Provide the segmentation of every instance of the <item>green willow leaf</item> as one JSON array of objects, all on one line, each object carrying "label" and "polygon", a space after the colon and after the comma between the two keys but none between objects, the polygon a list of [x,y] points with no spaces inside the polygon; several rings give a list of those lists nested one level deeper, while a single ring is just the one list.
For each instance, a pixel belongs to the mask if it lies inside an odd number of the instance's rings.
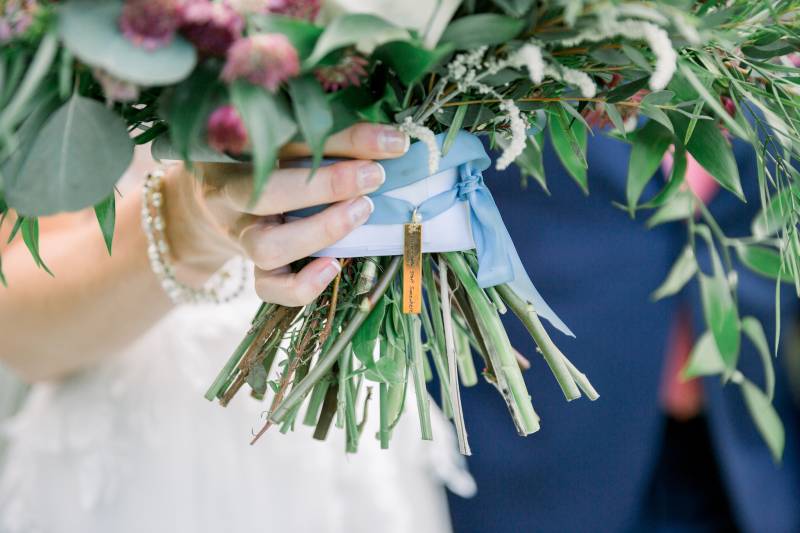
[{"label": "green willow leaf", "polygon": [[40,254],[39,247],[39,231],[38,218],[34,217],[26,217],[23,221],[21,227],[22,238],[37,266],[41,268],[53,277],[53,274],[44,262]]},{"label": "green willow leaf", "polygon": [[684,380],[700,377],[722,374],[726,368],[715,342],[712,333],[707,330],[697,341],[690,354],[688,361],[681,371],[681,375]]},{"label": "green willow leaf", "polygon": [[7,203],[23,215],[49,215],[66,211],[75,211],[94,205],[110,194],[115,184],[127,168],[133,156],[133,143],[128,134],[125,123],[119,115],[99,102],[76,94],[50,117],[36,137],[27,156],[20,166],[19,173],[5,175],[5,191]]},{"label": "green willow leaf", "polygon": [[502,44],[516,37],[526,27],[526,20],[519,18],[514,18],[504,15],[489,13],[483,13],[459,18],[450,23],[442,35],[440,42],[444,44],[451,44],[458,49],[470,49],[488,45]]},{"label": "green willow leaf", "polygon": [[544,191],[545,193],[549,194],[549,190],[547,186],[546,177],[544,169],[542,149],[544,141],[543,131],[534,136],[529,136],[525,148],[515,161],[523,177],[530,176],[534,178]]},{"label": "green willow leaf", "polygon": [[793,212],[800,207],[800,189],[794,185],[782,190],[771,198],[766,208],[761,210],[753,220],[751,230],[754,236],[760,238],[765,238],[773,235],[785,227],[790,220]]},{"label": "green willow leaf", "polygon": [[567,171],[581,188],[584,193],[588,194],[586,151],[587,141],[587,132],[583,124],[577,121],[570,122],[561,106],[551,108],[551,120],[548,121],[551,141],[558,157]]},{"label": "green willow leaf", "polygon": [[375,47],[388,42],[406,40],[410,39],[410,34],[404,29],[396,26],[377,16],[359,13],[352,13],[339,16],[328,24],[316,42],[312,53],[304,63],[305,68],[313,67],[326,56],[335,50],[354,45],[367,45]]},{"label": "green willow leaf", "polygon": [[735,248],[737,255],[742,263],[750,269],[764,276],[790,283],[794,281],[792,274],[787,270],[782,268],[782,261],[779,253],[773,249],[758,245],[746,245],[737,241]]},{"label": "green willow leaf", "polygon": [[775,380],[775,372],[769,347],[763,327],[758,319],[751,316],[743,317],[741,323],[742,330],[754,345],[761,358],[764,371],[765,393],[771,402],[774,396]]},{"label": "green willow leaf", "polygon": [[403,83],[409,86],[421,79],[425,74],[433,71],[434,67],[438,64],[453,50],[452,46],[446,44],[430,50],[418,43],[411,41],[395,41],[384,44],[375,50],[373,57],[388,65],[397,75]]},{"label": "green willow leaf", "polygon": [[647,221],[646,226],[651,228],[664,223],[680,220],[684,220],[693,215],[694,207],[694,199],[691,193],[684,191],[677,193],[657,210]]},{"label": "green willow leaf", "polygon": [[644,189],[658,169],[666,151],[673,141],[673,136],[669,131],[657,122],[649,120],[643,127],[632,134],[632,148],[629,163],[626,187],[626,194],[629,212],[632,218],[635,214],[636,206]]},{"label": "green willow leaf", "polygon": [[707,325],[711,331],[720,354],[728,370],[734,370],[738,359],[740,347],[740,336],[738,311],[730,293],[729,287],[723,272],[718,270],[712,277],[701,273],[699,277],[703,310]]},{"label": "green willow leaf", "polygon": [[109,255],[112,255],[112,245],[115,227],[115,193],[113,192],[106,198],[94,206],[94,211],[104,239]]},{"label": "green willow leaf", "polygon": [[[730,191],[744,201],[744,197],[737,164],[730,144],[713,121],[698,120],[694,132],[685,147],[697,162],[710,173],[721,186]],[[680,139],[685,138],[690,119],[678,113],[670,112],[669,116],[674,126],[676,135]]]},{"label": "green willow leaf", "polygon": [[382,298],[375,306],[365,320],[363,324],[353,336],[353,344],[352,349],[357,358],[368,368],[372,368],[376,365],[373,356],[376,344],[384,318],[386,310],[386,299]]},{"label": "green willow leaf", "polygon": [[311,149],[313,160],[313,169],[317,168],[322,160],[325,141],[332,131],[334,122],[331,107],[321,86],[314,76],[309,74],[289,81],[289,88],[293,109],[301,132],[306,142]]},{"label": "green willow leaf", "polygon": [[687,245],[672,267],[667,277],[661,285],[652,293],[652,299],[656,301],[678,293],[697,272],[698,268],[695,256],[692,247]]},{"label": "green willow leaf", "polygon": [[775,461],[779,463],[783,454],[785,443],[785,431],[779,416],[769,399],[758,387],[744,378],[740,385],[744,400],[750,414],[759,432],[766,443]]},{"label": "green willow leaf", "polygon": [[682,146],[677,146],[673,154],[673,162],[669,180],[665,186],[651,199],[647,202],[639,206],[640,209],[645,208],[649,209],[659,207],[663,205],[677,194],[680,190],[681,185],[683,184],[688,163],[685,150]]},{"label": "green willow leaf", "polygon": [[[276,162],[279,149],[295,135],[297,128],[286,100],[282,95],[271,93],[261,87],[242,81],[237,81],[231,87],[231,98],[246,126],[253,150],[254,166],[254,175],[253,200],[260,195]],[[263,119],[270,116],[270,120]]]},{"label": "green willow leaf", "polygon": [[452,121],[442,145],[442,149],[441,153],[443,157],[448,153],[454,142],[458,133],[462,128],[463,122],[469,107],[469,105],[458,105]]}]

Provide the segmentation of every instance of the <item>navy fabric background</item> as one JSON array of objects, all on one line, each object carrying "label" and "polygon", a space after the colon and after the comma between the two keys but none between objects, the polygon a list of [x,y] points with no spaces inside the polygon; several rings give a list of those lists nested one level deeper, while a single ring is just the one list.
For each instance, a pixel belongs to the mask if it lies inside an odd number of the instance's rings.
[{"label": "navy fabric background", "polygon": [[[700,333],[704,330],[697,288],[692,285],[680,295],[658,303],[650,302],[650,293],[660,284],[685,243],[686,231],[679,223],[646,230],[642,218],[633,220],[610,202],[623,201],[629,146],[596,134],[588,144],[590,196],[584,196],[548,147],[544,161],[551,196],[547,196],[534,181],[522,191],[517,171],[484,173],[532,280],[547,301],[576,334],[575,340],[554,332],[552,337],[573,362],[589,376],[602,397],[594,403],[584,399],[567,403],[527,333],[512,316],[506,319],[513,345],[534,362],[525,377],[542,422],[542,431],[525,439],[517,436],[502,400],[493,388],[484,384],[463,390],[464,411],[473,454],[468,463],[478,485],[478,495],[473,499],[449,498],[456,533],[541,531],[566,532],[616,532],[634,529],[662,438],[663,422],[657,395],[668,336],[678,303],[689,302]],[[783,467],[774,466],[743,405],[737,386],[722,387],[718,380],[707,380],[705,387],[712,438],[736,517],[744,530],[764,532],[800,531],[800,466],[798,462],[797,418],[784,380],[779,379],[776,402],[787,428],[787,445]],[[729,193],[721,193],[710,206],[730,235],[745,234],[758,203],[755,185],[754,157],[745,149],[736,151],[750,205],[744,205]],[[774,328],[774,283],[754,275],[740,272],[742,314],[754,314],[762,320],[770,339]],[[739,365],[746,375],[761,378],[760,360],[750,346],[745,344]],[[783,300],[787,318],[794,310],[796,300],[789,291]],[[652,194],[661,185],[654,180],[645,194]]]}]

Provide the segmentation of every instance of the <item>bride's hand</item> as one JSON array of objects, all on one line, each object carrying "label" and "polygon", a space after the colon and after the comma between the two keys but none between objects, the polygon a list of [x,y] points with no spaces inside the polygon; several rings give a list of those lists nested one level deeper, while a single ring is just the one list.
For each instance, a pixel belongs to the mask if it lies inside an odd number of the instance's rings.
[{"label": "bride's hand", "polygon": [[[336,276],[340,269],[338,261],[332,258],[316,258],[297,273],[290,271],[289,264],[335,243],[367,220],[373,208],[372,202],[365,195],[377,189],[385,179],[383,168],[372,160],[400,157],[408,150],[409,138],[390,126],[359,124],[331,136],[325,147],[326,156],[352,159],[320,168],[311,180],[307,179],[309,169],[278,169],[270,175],[262,194],[252,203],[252,174],[250,165],[214,164],[196,165],[193,176],[179,164],[167,174],[164,208],[168,235],[179,274],[196,281],[212,272],[234,254],[243,253],[256,264],[256,292],[264,301],[293,306],[307,304],[317,297]],[[333,204],[318,214],[289,222],[283,220],[283,213],[302,208],[328,203]],[[281,158],[301,157],[310,154],[305,145],[289,144],[281,152]]]}]

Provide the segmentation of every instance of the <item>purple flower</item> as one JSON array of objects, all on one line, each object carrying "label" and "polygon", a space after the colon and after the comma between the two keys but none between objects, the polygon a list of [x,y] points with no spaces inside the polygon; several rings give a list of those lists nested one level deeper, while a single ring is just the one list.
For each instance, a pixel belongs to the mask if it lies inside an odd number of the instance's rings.
[{"label": "purple flower", "polygon": [[8,0],[4,2],[0,1],[0,34],[0,44],[7,42],[16,37],[26,32],[32,23],[34,14],[38,7],[38,3],[34,0]]},{"label": "purple flower", "polygon": [[268,12],[284,15],[295,18],[309,20],[314,20],[318,15],[320,8],[320,0],[266,0]]},{"label": "purple flower", "polygon": [[365,67],[368,63],[366,59],[355,54],[351,54],[344,57],[338,64],[331,66],[323,66],[316,69],[314,73],[327,93],[353,86],[359,87],[361,83],[361,79],[367,75]]},{"label": "purple flower", "polygon": [[120,28],[124,35],[132,42],[147,49],[154,49],[168,44],[172,39],[180,23],[180,14],[181,0],[126,0],[119,21]]},{"label": "purple flower", "polygon": [[108,102],[129,102],[134,101],[139,98],[140,88],[136,85],[126,81],[120,80],[102,69],[98,68],[93,70],[93,75],[100,84]]},{"label": "purple flower", "polygon": [[200,53],[207,56],[224,56],[233,42],[240,38],[244,27],[244,20],[237,12],[226,3],[215,3],[208,0],[191,0],[183,5],[180,11],[181,15],[181,31],[186,38],[193,43]]},{"label": "purple flower", "polygon": [[255,84],[274,92],[282,82],[298,74],[300,69],[300,64],[297,52],[288,39],[283,34],[260,34],[236,41],[228,50],[226,63],[222,72],[222,78],[228,82],[240,79],[245,79]]},{"label": "purple flower", "polygon": [[235,155],[241,154],[246,148],[248,141],[247,131],[241,118],[233,105],[225,105],[216,109],[209,117],[207,124],[207,138],[209,146],[220,152],[226,152]]}]

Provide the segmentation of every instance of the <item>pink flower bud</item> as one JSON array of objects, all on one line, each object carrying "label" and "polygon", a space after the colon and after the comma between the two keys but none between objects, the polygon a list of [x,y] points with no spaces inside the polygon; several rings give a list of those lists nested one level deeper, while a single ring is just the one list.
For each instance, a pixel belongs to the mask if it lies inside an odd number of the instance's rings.
[{"label": "pink flower bud", "polygon": [[288,39],[283,34],[261,34],[237,40],[228,50],[226,63],[222,72],[222,78],[228,82],[240,79],[245,79],[256,85],[260,85],[269,90],[274,92],[282,82],[298,74],[300,70],[300,64],[297,52]]},{"label": "pink flower bud", "polygon": [[220,152],[225,152],[235,155],[241,154],[246,148],[248,141],[248,136],[246,128],[240,116],[234,106],[230,105],[225,105],[216,109],[209,117],[207,124],[207,138],[209,146]]},{"label": "pink flower bud", "polygon": [[148,49],[154,49],[168,44],[172,39],[180,21],[180,12],[181,0],[126,0],[119,21],[119,26],[125,37],[135,44]]},{"label": "pink flower bud", "polygon": [[237,12],[226,3],[215,3],[208,0],[190,0],[180,9],[181,21],[181,32],[188,40],[192,42],[201,54],[208,56],[224,56],[233,42],[240,38],[244,27],[244,20]]},{"label": "pink flower bud", "polygon": [[320,8],[320,0],[267,0],[268,8],[269,12],[283,15],[295,18],[307,20],[314,20],[318,15]]},{"label": "pink flower bud", "polygon": [[734,102],[730,97],[726,96],[721,96],[720,99],[723,106],[726,111],[731,117],[735,117],[736,113],[736,106]]}]

